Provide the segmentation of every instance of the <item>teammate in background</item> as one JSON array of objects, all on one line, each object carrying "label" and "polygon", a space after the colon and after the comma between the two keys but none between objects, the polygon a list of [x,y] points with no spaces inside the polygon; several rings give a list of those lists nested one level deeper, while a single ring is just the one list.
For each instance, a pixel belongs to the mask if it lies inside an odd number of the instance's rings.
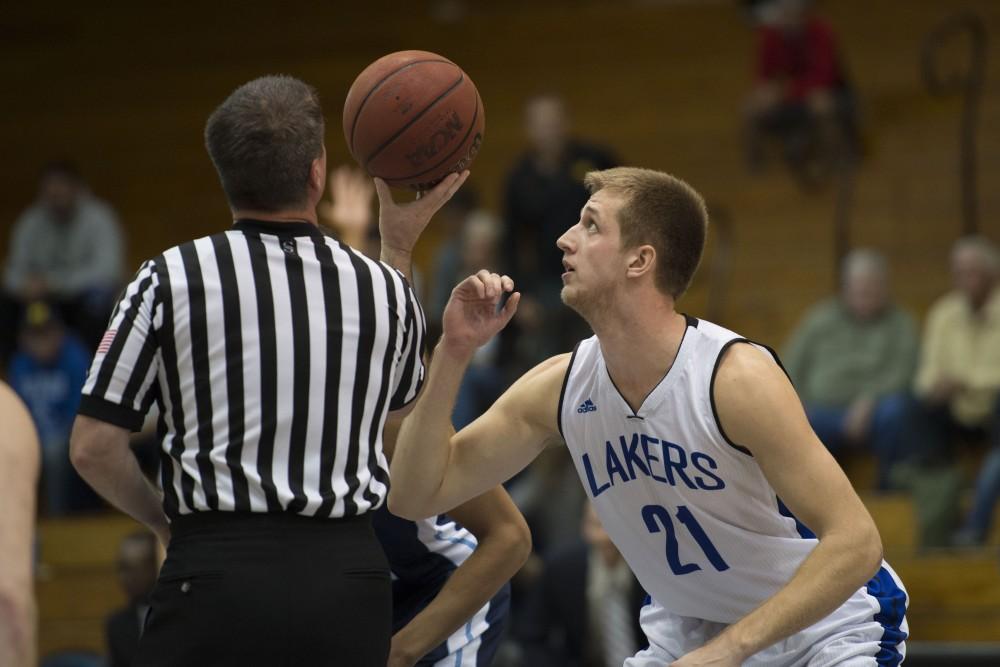
[{"label": "teammate in background", "polygon": [[[810,428],[798,398],[772,353],[721,327],[675,312],[675,303],[688,286],[702,255],[708,220],[701,197],[685,183],[659,171],[625,168],[589,173],[585,179],[591,194],[579,220],[557,241],[564,254],[563,300],[584,316],[596,333],[569,354],[552,357],[522,377],[485,415],[455,435],[447,420],[463,370],[474,351],[511,320],[519,298],[509,277],[481,272],[457,286],[443,317],[443,336],[433,357],[423,395],[403,425],[392,464],[391,510],[408,517],[424,516],[455,505],[513,476],[547,446],[564,441],[601,521],[652,600],[641,612],[641,622],[651,646],[625,662],[626,667],[714,665],[897,665],[904,655],[906,593],[883,559],[878,530],[851,485]],[[504,292],[513,293],[502,309],[497,307]]]},{"label": "teammate in background", "polygon": [[[383,506],[374,513],[373,527],[387,557],[392,575],[393,635],[388,667],[487,667],[493,661],[509,618],[510,592],[508,581],[523,565],[531,550],[531,536],[525,521],[504,489],[497,487],[445,514],[414,521],[398,518]],[[378,256],[380,251],[371,213],[371,201],[375,191],[370,178],[361,171],[342,165],[329,174],[330,204],[320,204],[319,211],[342,241]],[[386,429],[384,451],[389,459],[399,422],[391,419]],[[381,209],[393,207],[389,191],[380,187]]]},{"label": "teammate in background", "polygon": [[32,564],[32,545],[35,515],[36,489],[39,472],[40,447],[30,415],[16,394],[5,384],[0,381],[0,422],[3,426],[3,434],[0,439],[0,559],[0,665],[7,667],[28,667],[36,664],[36,610],[33,589]]}]

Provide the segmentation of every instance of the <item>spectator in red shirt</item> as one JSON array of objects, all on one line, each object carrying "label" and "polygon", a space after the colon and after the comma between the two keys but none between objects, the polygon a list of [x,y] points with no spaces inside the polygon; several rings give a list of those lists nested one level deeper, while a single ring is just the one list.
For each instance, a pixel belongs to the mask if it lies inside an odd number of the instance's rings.
[{"label": "spectator in red shirt", "polygon": [[760,164],[763,140],[770,136],[782,142],[786,157],[793,167],[803,165],[837,140],[843,146],[852,147],[857,143],[853,95],[840,62],[836,37],[830,25],[811,11],[809,0],[769,0],[756,3],[754,14],[758,22],[758,45],[756,57],[756,82],[747,107],[750,136],[750,157],[752,165]]}]

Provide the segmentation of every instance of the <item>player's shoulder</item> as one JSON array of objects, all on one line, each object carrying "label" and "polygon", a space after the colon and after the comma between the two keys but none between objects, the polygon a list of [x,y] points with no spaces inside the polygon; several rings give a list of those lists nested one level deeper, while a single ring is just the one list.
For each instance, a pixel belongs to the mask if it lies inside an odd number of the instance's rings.
[{"label": "player's shoulder", "polygon": [[714,385],[717,394],[720,388],[752,394],[766,388],[771,382],[788,382],[787,377],[772,355],[757,345],[746,339],[735,339],[733,344],[726,346],[720,353]]},{"label": "player's shoulder", "polygon": [[515,416],[553,433],[558,433],[557,418],[558,407],[572,355],[567,353],[553,356],[541,362],[521,376],[501,397],[495,406],[509,417]]},{"label": "player's shoulder", "polygon": [[541,362],[524,374],[515,385],[521,385],[522,392],[533,394],[538,393],[543,394],[550,388],[560,389],[570,366],[574,353],[563,353],[551,357]]}]

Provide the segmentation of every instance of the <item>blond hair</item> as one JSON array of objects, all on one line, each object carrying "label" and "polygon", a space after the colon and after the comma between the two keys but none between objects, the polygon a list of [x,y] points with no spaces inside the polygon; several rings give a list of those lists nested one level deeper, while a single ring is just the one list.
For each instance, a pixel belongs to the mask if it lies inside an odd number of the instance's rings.
[{"label": "blond hair", "polygon": [[584,182],[591,195],[603,189],[622,194],[626,198],[618,216],[623,250],[646,244],[651,245],[656,251],[655,283],[658,289],[677,299],[687,290],[700,262],[707,234],[708,214],[704,201],[700,194],[684,181],[664,172],[641,168],[620,167],[586,174]]}]

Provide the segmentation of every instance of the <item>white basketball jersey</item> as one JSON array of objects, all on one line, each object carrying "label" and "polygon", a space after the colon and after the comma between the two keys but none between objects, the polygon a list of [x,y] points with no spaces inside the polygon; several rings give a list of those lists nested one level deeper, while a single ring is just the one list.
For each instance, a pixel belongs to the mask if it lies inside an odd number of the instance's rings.
[{"label": "white basketball jersey", "polygon": [[[672,367],[634,413],[612,382],[596,336],[580,342],[572,357],[560,400],[559,425],[585,489],[604,526],[646,591],[661,605],[675,614],[728,624],[738,621],[785,585],[818,541],[787,514],[751,454],[726,439],[714,408],[712,388],[722,352],[731,344],[747,340],[720,326],[688,317],[688,325]],[[758,347],[771,360],[774,355]]]}]

